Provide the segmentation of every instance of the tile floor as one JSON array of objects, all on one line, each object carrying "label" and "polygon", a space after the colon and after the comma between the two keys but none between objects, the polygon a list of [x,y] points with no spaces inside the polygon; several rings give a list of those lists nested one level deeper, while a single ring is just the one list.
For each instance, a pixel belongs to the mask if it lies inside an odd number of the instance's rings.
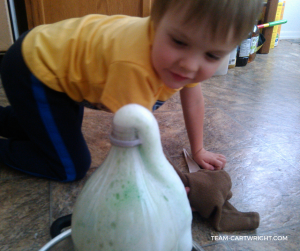
[{"label": "tile floor", "polygon": [[[204,142],[206,149],[224,154],[227,158],[226,171],[231,175],[233,196],[230,201],[239,211],[258,211],[261,217],[260,227],[255,231],[229,232],[218,233],[207,222],[194,213],[193,226],[193,238],[205,251],[224,250],[300,250],[300,215],[299,211],[300,199],[299,185],[300,181],[300,127],[300,45],[299,40],[284,40],[267,55],[257,55],[255,61],[245,67],[231,69],[226,76],[216,76],[203,83],[203,89],[206,105]],[[72,213],[74,202],[86,180],[103,161],[110,147],[108,137],[111,127],[112,115],[101,111],[86,109],[83,125],[83,131],[91,150],[93,159],[91,168],[84,180],[66,184],[28,176],[0,165],[0,250],[37,250],[50,240],[49,229],[52,222],[59,217]],[[164,150],[174,164],[182,170],[187,170],[182,154],[182,148],[190,149],[180,106],[179,96],[177,94],[154,114],[159,123]],[[1,87],[0,104],[7,105],[7,101]],[[246,239],[255,236],[262,236],[265,240],[251,241]]]}]

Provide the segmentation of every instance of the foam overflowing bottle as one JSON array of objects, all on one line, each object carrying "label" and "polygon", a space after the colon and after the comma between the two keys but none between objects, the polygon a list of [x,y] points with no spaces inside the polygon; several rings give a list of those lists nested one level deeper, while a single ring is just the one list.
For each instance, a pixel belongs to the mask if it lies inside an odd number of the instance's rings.
[{"label": "foam overflowing bottle", "polygon": [[192,244],[191,225],[192,217],[191,210],[184,186],[179,177],[163,153],[158,125],[152,113],[140,105],[132,104],[122,107],[115,115],[113,121],[113,130],[111,136],[112,146],[105,160],[85,184],[76,202],[72,218],[72,237],[76,251],[106,251],[110,250],[119,251],[192,251]]}]

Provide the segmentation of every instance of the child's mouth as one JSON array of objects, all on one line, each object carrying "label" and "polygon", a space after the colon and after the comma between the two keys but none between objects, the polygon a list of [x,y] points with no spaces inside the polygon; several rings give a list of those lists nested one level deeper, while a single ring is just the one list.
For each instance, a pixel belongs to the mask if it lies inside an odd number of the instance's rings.
[{"label": "child's mouth", "polygon": [[179,82],[182,81],[189,79],[187,78],[189,77],[185,77],[180,75],[173,72],[170,72],[174,80]]}]

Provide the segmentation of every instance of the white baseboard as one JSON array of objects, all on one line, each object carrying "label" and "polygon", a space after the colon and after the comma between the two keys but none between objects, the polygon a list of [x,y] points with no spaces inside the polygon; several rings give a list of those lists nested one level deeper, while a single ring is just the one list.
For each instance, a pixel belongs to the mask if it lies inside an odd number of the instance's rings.
[{"label": "white baseboard", "polygon": [[281,31],[280,34],[280,39],[300,39],[300,31]]}]

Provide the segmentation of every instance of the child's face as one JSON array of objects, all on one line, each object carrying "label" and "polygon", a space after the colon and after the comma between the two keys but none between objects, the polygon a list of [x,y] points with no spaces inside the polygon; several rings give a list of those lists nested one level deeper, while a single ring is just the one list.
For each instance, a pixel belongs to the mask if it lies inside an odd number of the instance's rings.
[{"label": "child's face", "polygon": [[170,10],[169,9],[155,28],[156,31],[151,54],[152,64],[157,73],[165,84],[172,89],[176,89],[184,86],[187,84],[201,82],[211,77],[218,68],[223,58],[233,50],[236,45],[236,42],[231,35],[225,42],[218,39],[211,39],[211,36],[207,27],[210,24],[193,25],[189,24],[185,26],[182,22],[184,14]]}]

